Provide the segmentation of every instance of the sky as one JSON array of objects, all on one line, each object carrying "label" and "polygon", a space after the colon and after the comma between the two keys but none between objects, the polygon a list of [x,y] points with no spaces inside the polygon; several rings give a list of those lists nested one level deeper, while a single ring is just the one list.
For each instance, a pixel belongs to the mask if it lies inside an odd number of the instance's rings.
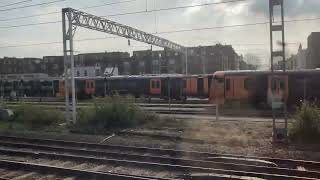
[{"label": "sky", "polygon": [[[241,24],[246,24],[264,22],[268,22],[269,13],[268,0],[245,0],[236,2],[195,7],[191,8],[182,8],[174,10],[152,12],[115,16],[109,16],[115,14],[139,11],[149,11],[154,9],[158,9],[227,1],[231,0],[126,0],[92,0],[28,0],[24,3],[12,5],[9,4],[22,1],[23,0],[0,0],[0,57],[39,57],[53,55],[62,55],[62,32],[62,27],[61,22],[29,26],[12,27],[8,28],[10,26],[47,22],[61,21],[61,8],[70,7],[77,9],[99,16],[106,16],[106,18],[144,31],[150,33],[161,33],[158,35],[184,46],[199,46],[212,45],[218,43],[232,45],[238,54],[253,54],[257,56],[261,59],[261,64],[268,64],[270,57],[270,45],[269,25],[267,24],[239,27],[220,28],[185,32],[161,34],[162,32],[211,27],[217,27]],[[120,38],[110,39],[105,39],[85,41],[75,41],[74,45],[75,53],[123,51],[131,52],[135,50],[149,49],[150,45],[131,40],[130,47],[126,38]],[[314,20],[294,22],[289,22],[285,24],[285,40],[287,44],[286,50],[287,57],[297,52],[300,42],[305,49],[307,46],[307,38],[311,32],[320,31],[320,19]],[[285,20],[305,19],[316,18],[320,17],[320,13],[318,10],[320,6],[320,0],[284,0]],[[78,27],[74,39],[92,39],[97,38],[112,37],[112,35]],[[9,9],[12,8],[55,1],[55,3],[37,6],[15,9]],[[32,46],[8,47],[10,46],[34,44],[45,42],[59,42],[54,44],[47,44]],[[12,18],[36,15],[51,12],[57,12],[48,15],[19,19],[10,19]],[[109,5],[105,5],[106,3],[123,2],[117,4]],[[96,7],[88,8],[87,7],[96,5]]]}]

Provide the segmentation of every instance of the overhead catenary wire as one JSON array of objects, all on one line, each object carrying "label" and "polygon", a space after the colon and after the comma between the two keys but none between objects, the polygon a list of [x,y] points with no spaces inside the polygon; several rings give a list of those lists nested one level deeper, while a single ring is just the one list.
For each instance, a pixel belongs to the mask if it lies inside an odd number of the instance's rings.
[{"label": "overhead catenary wire", "polygon": [[[53,44],[62,44],[62,41],[54,41],[50,42],[44,42],[36,43],[22,44],[14,45],[0,46],[0,49],[7,48],[27,47],[30,46],[48,45]],[[109,36],[111,37],[105,37],[91,38],[77,39],[73,40],[77,42],[88,41],[100,40],[109,39],[119,39],[123,37],[114,36],[114,37]],[[231,44],[233,46],[262,46],[269,45],[266,43],[242,43],[244,44],[238,43],[228,43],[226,44]],[[301,42],[292,42],[290,43],[286,43],[289,44],[298,44]],[[217,41],[216,44],[219,43],[223,43]]]},{"label": "overhead catenary wire", "polygon": [[[16,17],[3,19],[0,19],[0,21],[10,21],[19,19],[23,19],[35,17],[45,16],[55,14],[60,14],[61,12],[61,10],[57,11],[55,11],[44,13],[37,14],[25,16]],[[138,1],[139,0],[126,0],[122,1],[118,1],[116,2],[105,3],[89,6],[87,6],[79,8],[79,10],[89,9],[94,8],[106,6],[110,6],[113,5],[126,3]]]},{"label": "overhead catenary wire", "polygon": [[[59,14],[62,12],[60,11],[52,11],[54,12],[42,13],[33,15],[17,17],[4,19],[0,19],[0,21],[4,22],[5,21],[10,21],[19,19],[23,19],[35,17],[44,16],[54,14]],[[138,1],[136,0],[127,0],[123,1],[109,3],[105,3],[97,5],[83,7],[78,9],[81,9],[79,10],[84,9],[88,9],[97,7],[101,7],[111,5],[119,4],[124,3]],[[60,20],[59,22],[61,22]]]},{"label": "overhead catenary wire", "polygon": [[[228,25],[209,27],[193,28],[189,29],[185,29],[168,31],[164,31],[156,33],[152,33],[155,34],[167,34],[183,32],[196,31],[210,30],[217,29],[230,28],[241,27],[252,26],[261,25],[265,25],[269,23],[269,21],[263,21],[265,22],[260,22],[241,24]],[[36,23],[24,24],[8,26],[0,26],[0,29],[15,28],[19,27],[32,26],[50,24],[63,22],[61,21],[51,21],[47,22],[42,22]],[[311,21],[320,20],[320,17],[315,17],[317,18],[312,18],[296,19],[286,20],[283,22],[289,23],[294,22],[298,22]]]},{"label": "overhead catenary wire", "polygon": [[1,4],[0,8],[5,7],[11,6],[19,4],[28,3],[26,2],[30,2],[33,0],[22,0],[24,1],[20,1],[8,4],[2,5]]},{"label": "overhead catenary wire", "polygon": [[[122,13],[111,14],[104,16],[100,16],[103,17],[110,17],[127,15],[134,14],[148,13],[158,11],[164,11],[180,9],[184,8],[188,8],[204,6],[214,5],[230,3],[238,2],[243,1],[247,1],[245,0],[230,0],[232,1],[217,2],[211,3],[207,3],[194,5],[190,5],[174,7],[158,9],[154,9],[148,10],[146,6],[146,9],[142,11],[137,11]],[[42,13],[33,15],[16,17],[12,18],[2,19],[0,19],[0,21],[10,21],[18,19],[22,19],[36,17],[49,15],[54,14],[59,14],[62,12],[60,11],[52,11],[54,12]],[[110,3],[98,4],[100,5],[87,6],[79,8],[79,10],[83,10],[92,8],[105,6],[118,4],[131,2],[138,1],[136,0],[126,0],[124,1],[114,2]]]},{"label": "overhead catenary wire", "polygon": [[67,0],[54,0],[56,1],[51,1],[47,2],[34,4],[21,6],[15,7],[4,9],[0,9],[0,12],[10,11],[13,10],[25,8],[37,6],[48,5],[48,4],[52,4],[65,1]]},{"label": "overhead catenary wire", "polygon": [[163,8],[157,9],[153,9],[145,11],[137,11],[121,13],[114,14],[110,14],[105,16],[100,16],[103,17],[110,17],[117,16],[130,15],[134,14],[149,13],[163,11],[175,10],[182,9],[197,7],[206,6],[216,5],[223,4],[233,3],[246,1],[248,0],[231,0],[227,1],[217,2],[207,3],[191,5],[187,5],[174,7]]}]

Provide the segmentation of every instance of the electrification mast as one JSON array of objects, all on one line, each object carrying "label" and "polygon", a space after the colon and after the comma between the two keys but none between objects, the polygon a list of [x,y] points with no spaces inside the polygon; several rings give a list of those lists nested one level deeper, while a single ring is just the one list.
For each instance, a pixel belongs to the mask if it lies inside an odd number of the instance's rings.
[{"label": "electrification mast", "polygon": [[[65,82],[65,87],[66,119],[70,121],[69,110],[70,112],[69,93],[69,84],[71,80],[72,104],[72,120],[74,124],[76,121],[76,97],[75,90],[74,67],[74,58],[73,39],[77,26],[82,27],[93,30],[107,33],[130,39],[161,47],[171,49],[178,52],[186,53],[186,48],[178,44],[163,38],[154,35],[113,21],[77,10],[70,8],[63,8],[62,11],[62,19],[63,41],[64,64]],[[67,72],[69,67],[71,72]]]},{"label": "electrification mast", "polygon": [[[285,125],[284,129],[278,129],[276,126],[276,114],[275,110],[276,110],[275,94],[273,85],[275,84],[279,86],[278,88],[283,89],[281,90],[285,92],[288,90],[284,84],[286,84],[286,80],[285,76],[286,76],[285,48],[285,44],[284,21],[284,5],[283,0],[269,0],[269,4],[270,26],[270,41],[271,63],[271,71],[272,75],[271,82],[272,89],[271,87],[272,98],[271,102],[273,118],[273,140],[276,141],[277,137],[276,137],[279,132],[283,132],[282,134],[287,137],[287,107],[286,96],[284,92],[283,96],[282,105],[284,116]],[[274,72],[274,58],[280,57],[282,61],[282,65],[283,77],[275,77]],[[277,37],[281,36],[281,40],[280,45],[280,50],[275,50],[276,48],[274,47],[275,43],[274,35],[278,35]],[[280,15],[280,20],[275,20],[275,18],[279,18]]]}]

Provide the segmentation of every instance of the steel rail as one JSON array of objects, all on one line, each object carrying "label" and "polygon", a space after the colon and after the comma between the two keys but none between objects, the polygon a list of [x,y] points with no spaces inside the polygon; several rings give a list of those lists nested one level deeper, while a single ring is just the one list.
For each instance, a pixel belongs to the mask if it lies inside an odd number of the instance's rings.
[{"label": "steel rail", "polygon": [[226,157],[241,158],[256,159],[263,160],[275,163],[280,166],[283,165],[290,167],[295,167],[300,166],[304,167],[308,169],[315,169],[315,167],[320,167],[320,162],[290,159],[286,159],[265,157],[248,156],[228,154],[212,153],[207,152],[189,151],[169,149],[145,147],[133,146],[117,145],[103,144],[84,142],[68,141],[62,140],[48,139],[44,139],[25,137],[12,136],[4,135],[0,135],[0,141],[18,141],[26,143],[38,143],[50,145],[70,146],[74,147],[83,148],[106,149],[110,150],[125,151],[133,151],[143,153],[147,153],[159,155],[168,155],[174,157],[180,157],[184,156],[196,158],[201,159],[205,159],[209,160],[210,158],[217,157]]},{"label": "steel rail", "polygon": [[279,165],[283,164],[287,165],[290,164],[293,166],[302,166],[306,168],[320,167],[320,162],[291,159],[274,158],[268,157],[245,156],[241,155],[227,154],[214,153],[206,152],[190,151],[170,149],[160,148],[145,147],[133,146],[118,145],[102,144],[86,142],[67,141],[63,140],[49,139],[44,139],[27,137],[11,136],[0,134],[0,140],[7,141],[17,141],[33,143],[42,143],[54,145],[71,146],[83,148],[89,148],[104,149],[124,151],[134,151],[144,153],[151,153],[160,155],[181,156],[190,156],[196,158],[202,158],[206,159],[214,157],[226,157],[243,158],[258,159],[268,161],[275,163]]},{"label": "steel rail", "polygon": [[286,175],[272,174],[258,172],[242,171],[221,169],[209,168],[205,168],[193,166],[174,165],[170,164],[149,162],[134,161],[126,160],[114,159],[100,158],[84,156],[65,154],[51,153],[36,151],[37,152],[31,151],[22,150],[4,149],[0,149],[0,153],[11,156],[19,156],[23,157],[28,156],[34,158],[41,158],[65,160],[79,162],[83,163],[86,162],[96,163],[117,165],[122,166],[130,166],[144,168],[148,169],[153,168],[157,169],[158,168],[162,170],[166,169],[170,171],[179,171],[193,173],[212,173],[230,175],[250,177],[254,177],[272,179],[302,179],[306,180],[311,179],[315,179],[317,178],[312,178],[293,176]]},{"label": "steel rail", "polygon": [[5,169],[16,170],[22,170],[20,169],[47,174],[50,172],[49,174],[59,174],[63,175],[79,177],[83,178],[100,179],[104,179],[127,180],[125,179],[132,180],[136,179],[139,180],[147,180],[160,179],[158,178],[147,177],[139,176],[134,176],[117,173],[113,173],[96,171],[84,170],[68,168],[55,166],[39,164],[24,162],[8,160],[0,160],[0,167]]},{"label": "steel rail", "polygon": [[200,160],[196,160],[181,158],[166,157],[147,155],[130,154],[126,153],[118,152],[109,152],[98,150],[88,150],[72,148],[64,146],[65,147],[49,146],[32,144],[24,143],[2,142],[0,140],[0,146],[3,146],[13,148],[25,148],[32,149],[36,151],[38,150],[58,153],[78,154],[84,156],[106,156],[112,158],[123,159],[127,159],[135,161],[153,162],[171,164],[177,164],[187,166],[195,166],[207,168],[222,168],[228,170],[237,170],[257,172],[262,172],[266,173],[284,175],[288,175],[300,177],[306,177],[311,178],[320,177],[320,172],[308,171],[303,171],[292,169],[282,168],[244,164],[229,163],[208,161]]}]

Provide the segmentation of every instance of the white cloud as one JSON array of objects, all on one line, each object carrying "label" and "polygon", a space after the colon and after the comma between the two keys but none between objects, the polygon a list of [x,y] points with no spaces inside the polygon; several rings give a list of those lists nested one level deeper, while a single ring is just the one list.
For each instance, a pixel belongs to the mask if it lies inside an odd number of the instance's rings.
[{"label": "white cloud", "polygon": [[[268,5],[267,1],[255,0],[241,2],[221,4],[217,5],[197,7],[167,11],[156,12],[158,31],[170,31],[184,29],[221,26],[228,25],[261,22],[266,21],[268,16]],[[252,53],[260,56],[267,61],[269,54],[268,48],[269,36],[268,25],[246,27],[230,28],[188,32],[183,33],[165,34],[161,36],[184,45],[190,46],[207,45],[219,42],[223,44],[228,43],[246,44],[255,43],[265,43],[268,45],[255,47],[249,46],[234,46],[239,53]],[[62,41],[62,36],[61,23],[45,25],[6,29],[0,29],[1,38],[0,41],[0,46],[4,46],[9,44],[22,44],[57,41]],[[106,3],[106,1],[100,0],[84,1],[86,0],[70,1],[62,3],[53,4],[43,7],[38,7],[22,9],[8,12],[0,14],[0,19],[50,12],[60,10],[64,7],[71,7],[78,8],[84,6]],[[62,54],[62,44],[54,45],[33,46],[14,48],[0,49],[0,56],[19,56],[17,57],[32,56],[39,57],[47,55],[57,55]],[[305,18],[317,16],[318,9],[320,1],[302,0],[287,0],[285,5],[287,14],[285,18]],[[75,42],[75,47],[80,51],[97,51],[128,50],[139,49],[136,47],[128,47],[126,39],[118,40],[107,39],[107,40],[80,42]],[[303,42],[304,47],[308,35],[313,31],[320,31],[320,23],[316,21],[304,22],[286,24],[286,42]],[[155,32],[155,13],[143,13],[123,16],[109,17],[113,20],[148,32]],[[145,0],[138,0],[134,2],[89,9],[85,11],[98,15],[104,15],[145,10],[146,8]],[[164,8],[215,2],[220,2],[223,0],[156,0],[156,8]],[[0,22],[0,27],[21,24],[60,20],[61,14],[31,18],[5,22]],[[76,35],[76,39],[90,38],[110,36],[109,34],[100,33],[85,29],[80,28]],[[148,0],[148,9],[154,9],[154,0]],[[290,52],[296,52],[297,47],[291,44],[288,48]],[[132,42],[137,46],[144,45],[141,43]],[[122,0],[113,0],[113,2]]]}]

